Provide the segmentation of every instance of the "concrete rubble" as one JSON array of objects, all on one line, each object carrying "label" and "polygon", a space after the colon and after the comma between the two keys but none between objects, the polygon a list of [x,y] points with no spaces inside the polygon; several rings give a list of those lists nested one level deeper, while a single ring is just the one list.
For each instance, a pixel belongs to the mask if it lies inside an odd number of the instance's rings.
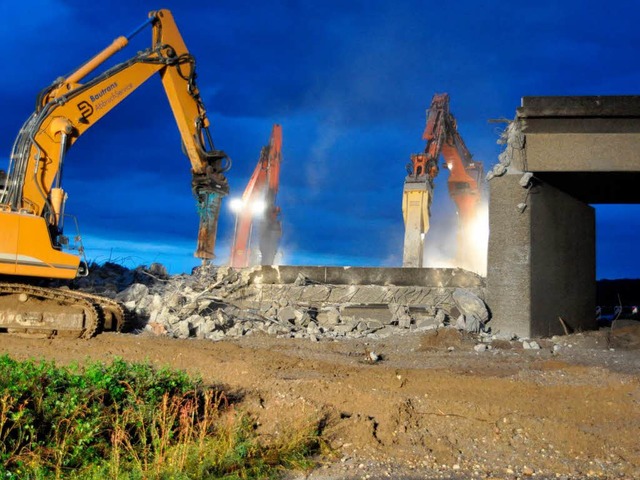
[{"label": "concrete rubble", "polygon": [[[259,333],[288,338],[303,338],[313,340],[347,338],[382,338],[392,335],[420,332],[446,327],[454,328],[487,337],[488,333],[489,312],[483,300],[482,281],[459,288],[452,282],[431,286],[401,286],[389,284],[346,284],[323,283],[300,273],[283,284],[280,272],[275,278],[272,271],[260,271],[260,268],[236,270],[226,267],[206,266],[197,268],[189,275],[169,275],[162,265],[156,264],[131,270],[115,264],[108,263],[93,268],[89,276],[76,280],[73,287],[101,294],[121,301],[137,318],[136,330],[179,338],[194,338],[218,340]],[[486,350],[479,346],[477,353]]]}]

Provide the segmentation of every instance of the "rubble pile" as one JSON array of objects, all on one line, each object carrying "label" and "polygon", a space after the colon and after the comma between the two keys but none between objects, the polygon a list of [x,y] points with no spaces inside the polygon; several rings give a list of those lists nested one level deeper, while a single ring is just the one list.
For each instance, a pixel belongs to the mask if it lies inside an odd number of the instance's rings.
[{"label": "rubble pile", "polygon": [[402,287],[390,285],[339,285],[311,282],[301,274],[291,284],[261,284],[252,269],[236,270],[226,267],[205,266],[197,268],[189,275],[169,276],[161,264],[129,270],[111,263],[93,270],[89,276],[77,281],[76,287],[116,298],[137,316],[139,329],[176,338],[198,338],[214,340],[238,337],[259,332],[281,337],[306,338],[315,341],[325,338],[382,338],[396,334],[425,331],[449,325],[474,333],[483,332],[490,315],[479,294],[468,289],[449,287]]}]

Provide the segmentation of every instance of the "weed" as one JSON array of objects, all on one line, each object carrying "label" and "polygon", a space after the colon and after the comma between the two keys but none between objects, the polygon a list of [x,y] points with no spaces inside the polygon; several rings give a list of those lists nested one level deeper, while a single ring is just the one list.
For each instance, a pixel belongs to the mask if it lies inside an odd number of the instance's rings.
[{"label": "weed", "polygon": [[18,361],[0,355],[0,477],[6,479],[96,479],[107,478],[127,480],[142,479],[231,479],[274,478],[282,469],[307,468],[311,465],[309,457],[321,450],[321,433],[313,423],[294,430],[267,444],[259,441],[253,419],[230,406],[224,391],[203,387],[201,380],[189,378],[185,373],[168,369],[155,369],[147,364],[134,364],[117,359],[110,364],[91,363],[83,368],[77,365],[62,368],[50,362]]}]

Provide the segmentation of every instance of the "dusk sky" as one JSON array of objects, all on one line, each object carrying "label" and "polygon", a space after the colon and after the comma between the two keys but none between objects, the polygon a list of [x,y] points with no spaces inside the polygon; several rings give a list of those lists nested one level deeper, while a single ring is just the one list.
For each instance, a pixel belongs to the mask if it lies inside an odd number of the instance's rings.
[{"label": "dusk sky", "polygon": [[[37,93],[56,79],[70,73],[120,35],[126,35],[145,20],[149,11],[170,8],[186,43],[197,62],[198,83],[211,124],[215,146],[229,154],[234,164],[227,174],[231,190],[221,209],[215,264],[227,263],[235,219],[228,206],[230,199],[241,195],[275,122],[283,127],[283,159],[278,203],[283,213],[282,263],[304,265],[401,266],[404,229],[401,210],[402,190],[410,155],[422,151],[426,109],[435,93],[449,92],[459,130],[473,156],[490,170],[502,148],[496,143],[504,124],[489,123],[490,119],[512,119],[523,95],[640,95],[639,33],[640,5],[639,1],[539,0],[535,2],[394,0],[322,1],[148,1],[26,0],[19,2],[0,1],[0,40],[7,56],[0,79],[0,169],[5,169],[14,139],[34,107]],[[193,257],[198,219],[190,188],[190,164],[181,151],[180,138],[158,77],[150,80],[78,140],[65,161],[64,185],[69,195],[66,211],[77,216],[89,260],[116,261],[129,267],[159,261],[173,273],[187,272],[200,262]],[[640,278],[640,205],[597,207],[597,278]],[[447,193],[447,171],[441,168],[432,209],[432,226],[426,240],[428,258],[454,256],[454,243],[449,233],[455,224],[455,208]],[[110,61],[109,65],[124,61],[151,45],[149,28]]]}]

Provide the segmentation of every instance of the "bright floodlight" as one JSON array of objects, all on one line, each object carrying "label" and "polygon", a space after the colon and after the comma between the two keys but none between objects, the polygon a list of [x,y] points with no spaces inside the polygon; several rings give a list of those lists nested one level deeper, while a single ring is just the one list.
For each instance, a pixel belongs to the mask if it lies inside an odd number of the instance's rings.
[{"label": "bright floodlight", "polygon": [[240,198],[232,198],[229,203],[229,207],[233,213],[239,213],[243,208],[244,207],[244,203],[242,199]]},{"label": "bright floodlight", "polygon": [[252,202],[251,206],[251,210],[253,215],[260,215],[265,212],[267,206],[266,202],[262,199],[257,199]]}]

